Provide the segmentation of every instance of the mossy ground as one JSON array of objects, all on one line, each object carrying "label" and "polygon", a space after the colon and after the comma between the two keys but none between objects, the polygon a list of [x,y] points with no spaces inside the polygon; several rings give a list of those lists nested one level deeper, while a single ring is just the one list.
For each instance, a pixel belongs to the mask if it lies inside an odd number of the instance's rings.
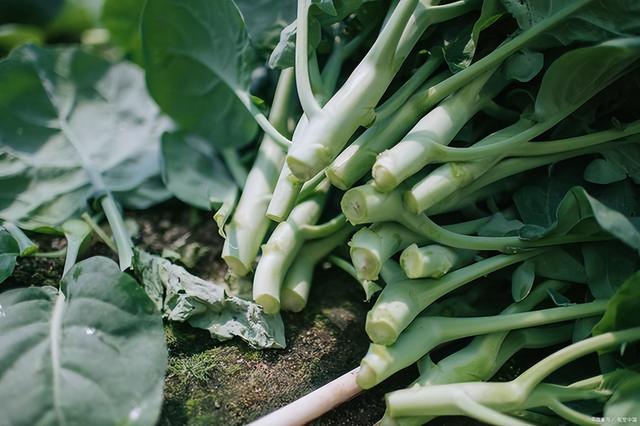
[{"label": "mossy ground", "polygon": [[[307,309],[298,314],[284,314],[287,342],[287,349],[258,351],[237,340],[217,342],[205,331],[194,329],[184,324],[165,324],[169,354],[169,363],[165,387],[165,400],[159,424],[168,426],[189,425],[242,425],[258,418],[306,394],[357,366],[369,343],[364,331],[365,315],[371,304],[363,302],[362,289],[344,273],[329,270],[317,271]],[[192,272],[206,279],[221,280],[227,270],[219,259],[222,241],[208,215],[195,211],[175,201],[146,212],[129,213],[128,217],[134,219],[138,227],[136,243],[154,253],[160,253],[164,249],[189,244],[204,248],[191,268]],[[396,375],[383,384],[357,397],[314,422],[319,425],[371,425],[380,418],[384,410],[383,393],[407,385],[417,374],[416,370],[410,369]],[[4,288],[28,285],[57,285],[64,261],[58,258],[26,258],[20,260],[14,276],[4,283]],[[57,250],[65,245],[61,238],[37,238],[42,250]],[[103,244],[96,243],[87,255],[113,256]],[[451,425],[476,424],[455,419],[438,423]]]}]

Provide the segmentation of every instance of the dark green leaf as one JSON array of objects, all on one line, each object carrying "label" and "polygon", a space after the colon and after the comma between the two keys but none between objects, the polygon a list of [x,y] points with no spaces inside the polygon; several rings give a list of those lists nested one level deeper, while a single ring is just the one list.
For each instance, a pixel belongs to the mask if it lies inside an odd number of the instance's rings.
[{"label": "dark green leaf", "polygon": [[608,150],[602,153],[603,159],[597,159],[590,163],[585,172],[585,179],[591,182],[601,184],[606,184],[619,181],[629,177],[637,184],[640,184],[640,147],[635,144],[626,144],[619,148]]},{"label": "dark green leaf", "polygon": [[514,219],[509,219],[503,214],[499,212],[493,215],[489,221],[480,228],[478,229],[477,234],[480,236],[492,236],[494,237],[512,235],[517,235],[517,231],[524,225],[521,221]]},{"label": "dark green leaf", "polygon": [[549,279],[580,283],[585,283],[587,279],[585,268],[578,260],[564,249],[557,248],[538,256],[531,261],[535,263],[535,272],[537,276]]},{"label": "dark green leaf", "polygon": [[574,49],[569,51],[553,62],[545,73],[540,86],[535,105],[535,115],[539,120],[552,119],[557,116],[563,117],[576,109],[594,95],[614,81],[627,71],[631,65],[640,58],[640,37],[617,39],[607,41],[598,45]]},{"label": "dark green leaf", "polygon": [[223,203],[228,195],[234,192],[237,187],[214,148],[208,143],[199,137],[182,133],[165,133],[162,138],[163,170],[163,179],[168,189],[179,199],[196,207],[206,210],[216,207]]},{"label": "dark green leaf", "polygon": [[637,314],[640,312],[640,272],[637,272],[631,276],[619,287],[614,295],[610,298],[605,313],[593,330],[593,334],[597,335],[608,332],[634,327],[640,326],[640,315]]},{"label": "dark green leaf", "polygon": [[584,172],[584,179],[589,182],[603,185],[618,182],[624,180],[627,176],[627,175],[624,169],[614,162],[611,162],[600,158],[592,161],[586,168]]},{"label": "dark green leaf", "polygon": [[1,225],[0,228],[0,284],[12,274],[16,264],[16,260],[20,252],[18,244],[9,232],[5,230]]},{"label": "dark green leaf", "polygon": [[524,262],[515,269],[512,276],[512,287],[511,289],[513,301],[519,302],[526,298],[531,291],[535,278],[535,263],[529,260]]},{"label": "dark green leaf", "polygon": [[[33,46],[25,46],[13,52],[11,56],[0,63],[0,140],[0,218],[17,223],[28,229],[57,227],[70,217],[86,209],[86,200],[97,191],[111,190],[114,194],[136,194],[140,185],[158,176],[160,171],[160,133],[170,125],[147,95],[141,70],[127,63],[113,64],[77,49],[43,49]],[[166,200],[167,193],[155,192],[154,202]],[[123,197],[119,201],[126,202],[131,197]]]},{"label": "dark green leaf", "polygon": [[587,283],[592,294],[595,298],[602,299],[610,298],[616,291],[619,286],[640,267],[640,260],[633,250],[619,243],[611,242],[584,244],[582,250],[585,266],[587,278]]},{"label": "dark green leaf", "polygon": [[[571,44],[575,42],[584,43],[592,43],[599,42],[616,37],[637,35],[640,31],[640,4],[634,0],[596,0],[574,13],[571,17],[545,33],[534,41],[534,46],[547,47]],[[506,9],[517,21],[518,25],[522,30],[526,30],[542,20],[556,13],[577,0],[501,0]]]},{"label": "dark green leaf", "polygon": [[522,82],[527,82],[534,78],[542,69],[544,64],[544,55],[538,52],[527,50],[522,50],[514,54],[505,61],[502,67],[502,73],[509,79],[510,79]]},{"label": "dark green leaf", "polygon": [[0,399],[3,403],[3,421],[14,425],[55,424],[60,425],[69,424],[111,425],[116,424],[155,425],[161,410],[163,381],[167,363],[167,353],[161,317],[140,286],[129,275],[122,273],[112,260],[95,256],[78,264],[66,275],[61,284],[64,295],[52,287],[34,287],[11,290],[0,294],[0,335],[3,343],[0,348]]},{"label": "dark green leaf", "polygon": [[239,10],[231,0],[148,0],[144,9],[142,21],[142,33],[147,82],[150,92],[161,108],[184,128],[203,136],[219,147],[243,146],[252,140],[258,128],[247,108],[251,100],[249,90],[253,65],[253,54],[244,22]]},{"label": "dark green leaf", "polygon": [[187,322],[194,327],[208,330],[213,338],[220,340],[227,340],[237,336],[244,340],[254,348],[285,348],[284,328],[280,315],[266,315],[257,304],[227,294],[224,285],[208,282],[190,274],[183,268],[175,265],[163,258],[151,255],[141,250],[136,250],[134,260],[134,269],[139,276],[147,293],[158,307],[162,310],[165,317],[172,321]]}]

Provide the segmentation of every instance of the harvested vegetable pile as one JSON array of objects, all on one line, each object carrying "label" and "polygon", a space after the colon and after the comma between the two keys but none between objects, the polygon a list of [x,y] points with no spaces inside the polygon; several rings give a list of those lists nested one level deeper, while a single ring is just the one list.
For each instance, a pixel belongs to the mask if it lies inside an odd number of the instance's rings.
[{"label": "harvested vegetable pile", "polygon": [[[352,285],[361,292],[367,321],[357,334],[371,342],[358,367],[301,399],[291,390],[276,404],[293,403],[263,418],[264,409],[237,422],[255,421],[255,425],[306,424],[368,388],[385,389],[383,425],[420,425],[442,416],[456,416],[496,425],[636,423],[640,415],[640,145],[640,3],[634,0],[266,0],[33,0],[1,3],[0,7],[0,145],[0,424],[156,424],[179,365],[173,359],[167,375],[168,340],[174,354],[180,340],[170,334],[172,324],[204,330],[197,338],[241,341],[254,350],[283,351],[296,321],[306,322],[304,309],[317,312],[311,292],[330,293],[335,286]],[[163,244],[148,244],[142,236],[146,213],[186,205],[212,213],[213,220],[203,224],[195,213],[191,227],[218,230],[223,247],[189,242],[189,231],[177,236],[178,223],[163,224]],[[19,268],[42,259],[63,259],[39,282],[24,277]],[[382,384],[393,375],[417,364],[419,374],[408,388]],[[345,340],[341,360],[367,349]],[[226,265],[195,266],[213,251]],[[188,372],[206,371],[211,360],[204,355]],[[229,365],[222,374],[230,384],[239,367]],[[521,362],[513,375],[503,374],[506,364]],[[260,368],[287,367],[285,358]],[[171,424],[170,409],[165,403],[163,423]],[[234,420],[212,416],[208,423],[228,423]],[[185,204],[166,204],[173,196]]]}]

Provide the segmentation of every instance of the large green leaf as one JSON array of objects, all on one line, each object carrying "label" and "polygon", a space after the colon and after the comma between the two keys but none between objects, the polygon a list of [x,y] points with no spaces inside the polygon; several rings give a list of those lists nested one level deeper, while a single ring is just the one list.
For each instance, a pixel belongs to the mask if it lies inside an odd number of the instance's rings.
[{"label": "large green leaf", "polygon": [[606,311],[600,320],[593,329],[593,334],[597,335],[608,332],[634,327],[640,326],[640,316],[637,314],[640,309],[640,272],[637,272],[626,279],[609,300]]},{"label": "large green leaf", "polygon": [[224,202],[228,196],[236,191],[237,187],[213,146],[198,136],[177,132],[175,133],[165,133],[162,138],[163,170],[163,179],[168,189],[179,199],[198,208],[209,210],[214,206],[218,206]]},{"label": "large green leaf", "polygon": [[155,425],[160,412],[164,376],[167,364],[167,353],[161,317],[141,287],[129,275],[122,273],[114,262],[106,258],[94,257],[79,263],[69,271],[61,283],[62,293],[52,287],[34,287],[11,290],[0,294],[0,395],[3,422],[12,425],[112,425],[117,424],[140,425]]},{"label": "large green leaf", "polygon": [[10,233],[1,226],[0,227],[0,284],[12,274],[16,264],[16,260],[21,251],[17,242]]},{"label": "large green leaf", "polygon": [[[146,191],[136,199],[135,195],[141,185],[144,191],[159,176],[160,168],[159,142],[162,131],[170,125],[147,95],[141,69],[126,63],[113,64],[75,48],[61,49],[44,49],[33,46],[25,46],[13,52],[10,57],[0,63],[0,208],[0,218],[17,223],[29,229],[56,227],[73,215],[85,209],[87,199],[97,192],[111,190],[126,206],[144,206],[167,199],[169,194],[164,190]],[[147,202],[139,202],[142,196]]]},{"label": "large green leaf", "polygon": [[232,0],[148,0],[143,12],[142,25],[143,50],[149,91],[161,108],[185,129],[200,134],[219,147],[241,146],[251,141],[257,132],[257,125],[245,107],[251,102],[249,87],[254,62],[248,34],[241,14]]},{"label": "large green leaf", "polygon": [[541,82],[535,105],[535,114],[538,119],[545,120],[558,116],[562,118],[579,107],[596,94],[629,70],[630,66],[640,58],[640,36],[621,39],[615,39],[593,46],[579,48],[569,51],[553,62],[545,73]]},{"label": "large green leaf", "polygon": [[220,340],[228,340],[235,336],[239,337],[255,348],[285,348],[284,327],[280,315],[266,315],[260,306],[252,302],[227,294],[225,286],[207,281],[192,275],[183,268],[173,264],[167,260],[136,249],[134,260],[134,269],[139,276],[147,293],[168,320],[182,322],[187,322],[194,327],[208,330],[213,338]]},{"label": "large green leaf", "polygon": [[[636,35],[640,34],[640,3],[636,0],[596,0],[575,12],[572,17],[536,39],[533,44],[537,46],[546,47],[579,43],[598,42],[616,37]],[[501,0],[507,11],[513,15],[521,29],[525,30],[578,0]]]}]

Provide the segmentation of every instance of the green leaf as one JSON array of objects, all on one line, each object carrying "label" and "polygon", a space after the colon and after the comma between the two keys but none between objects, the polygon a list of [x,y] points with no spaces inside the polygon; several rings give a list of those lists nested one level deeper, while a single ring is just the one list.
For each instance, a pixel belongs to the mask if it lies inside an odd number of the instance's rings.
[{"label": "green leaf", "polygon": [[244,17],[251,41],[253,45],[260,49],[266,49],[270,51],[276,46],[281,32],[285,27],[295,19],[296,15],[296,0],[236,0],[237,5]]},{"label": "green leaf", "polygon": [[163,170],[163,179],[168,189],[180,200],[203,210],[209,210],[222,204],[229,195],[237,191],[237,187],[215,149],[210,143],[197,136],[178,132],[174,133],[165,133],[162,138]]},{"label": "green leaf", "polygon": [[[101,191],[111,191],[117,196],[124,193],[130,196],[118,198],[125,206],[134,207],[127,202],[142,184],[158,176],[160,171],[160,134],[171,124],[160,113],[146,93],[142,72],[138,67],[125,63],[113,64],[75,48],[61,49],[44,49],[33,46],[25,46],[12,52],[9,58],[0,63],[0,85],[3,89],[0,98],[0,218],[16,223],[27,229],[55,228],[71,217],[87,209],[87,199]],[[153,202],[167,200],[167,192],[155,192]]]},{"label": "green leaf", "polygon": [[120,48],[126,53],[131,54],[136,63],[143,64],[142,51],[142,44],[140,30],[140,23],[145,0],[105,0],[102,8],[101,17],[101,21],[104,26],[110,33],[110,42]]},{"label": "green leaf", "polygon": [[[565,46],[576,42],[581,43],[596,43],[616,37],[637,35],[640,31],[640,4],[634,0],[596,0],[581,8],[568,19],[540,36],[531,45],[535,47],[542,47]],[[516,20],[521,30],[526,30],[542,20],[556,13],[576,0],[501,0],[505,8]]]},{"label": "green leaf", "polygon": [[142,16],[142,36],[148,89],[161,108],[184,128],[203,136],[219,147],[237,147],[245,145],[253,139],[257,131],[257,125],[247,109],[251,101],[249,90],[253,65],[253,53],[242,16],[232,0],[148,0]]},{"label": "green leaf", "polygon": [[0,398],[3,403],[3,420],[9,424],[28,424],[155,425],[160,413],[164,376],[167,364],[167,353],[161,317],[141,287],[129,275],[122,273],[113,261],[102,257],[94,257],[78,264],[66,275],[61,284],[62,293],[52,287],[34,287],[11,290],[0,294],[0,334],[4,343],[0,346]]},{"label": "green leaf", "polygon": [[511,289],[513,301],[519,302],[525,299],[531,291],[535,278],[535,262],[528,260],[519,265],[514,271],[512,275],[512,287]]},{"label": "green leaf", "polygon": [[640,272],[636,272],[635,274],[626,279],[609,301],[605,312],[603,316],[593,329],[594,336],[608,332],[634,327],[640,326],[640,317],[638,313],[640,310]]},{"label": "green leaf", "polygon": [[604,417],[615,419],[628,419],[629,423],[638,418],[640,411],[640,375],[637,371],[628,370],[616,370],[615,372],[605,375],[605,387],[614,392],[604,405]]},{"label": "green leaf", "polygon": [[492,216],[490,220],[479,228],[477,232],[478,236],[498,237],[512,235],[517,235],[519,229],[524,225],[521,221],[514,219],[509,219],[502,213],[498,212]]},{"label": "green leaf", "polygon": [[504,63],[502,67],[502,72],[507,78],[522,82],[527,82],[531,80],[542,70],[544,63],[544,55],[541,53],[525,49],[517,52],[508,58]]},{"label": "green leaf", "polygon": [[587,181],[599,184],[606,184],[620,181],[629,176],[636,184],[640,184],[640,147],[635,144],[627,144],[622,147],[605,151],[601,154],[604,158],[595,160],[590,163],[585,171],[585,178]]},{"label": "green leaf", "polygon": [[587,275],[585,271],[585,267],[573,256],[564,249],[556,248],[539,256],[537,256],[531,261],[535,263],[535,272],[537,276],[550,279],[579,283],[587,283]]},{"label": "green leaf", "polygon": [[551,119],[558,116],[562,118],[568,113],[573,111],[626,72],[630,66],[640,57],[640,36],[622,39],[615,39],[593,46],[578,48],[571,50],[555,60],[544,74],[537,97],[535,105],[535,116],[540,120]]},{"label": "green leaf", "polygon": [[480,15],[471,14],[467,14],[452,20],[442,27],[443,49],[444,58],[451,72],[458,72],[467,67],[472,63],[476,53],[481,32],[489,28],[499,20],[504,15],[504,9],[498,0],[485,0],[482,4]]},{"label": "green leaf", "polygon": [[617,164],[606,160],[607,159],[598,158],[589,163],[584,172],[584,179],[589,182],[599,184],[608,184],[618,182],[624,180],[627,176],[625,170]]},{"label": "green leaf", "polygon": [[593,194],[589,194],[582,186],[572,186],[585,184],[573,170],[580,165],[574,161],[554,167],[552,174],[536,184],[524,186],[515,193],[513,198],[517,209],[525,223],[518,233],[522,239],[532,240],[551,235],[563,235],[571,231],[586,235],[595,233],[600,228],[631,247],[640,250],[640,231],[636,225],[636,218],[640,212],[638,188],[627,181],[590,189]]},{"label": "green leaf", "polygon": [[10,233],[1,226],[0,227],[0,283],[6,280],[13,272],[16,264],[16,260],[20,252],[19,246],[17,242]]},{"label": "green leaf", "polygon": [[167,260],[136,249],[134,260],[134,269],[140,278],[145,290],[167,319],[180,322],[187,322],[194,327],[208,330],[213,338],[223,341],[237,336],[244,340],[251,346],[257,348],[285,348],[284,327],[280,315],[266,315],[257,304],[226,294],[225,286],[203,280],[190,274],[183,268],[175,265]]},{"label": "green leaf", "polygon": [[612,297],[619,286],[630,276],[640,268],[640,260],[633,250],[620,243],[612,242],[603,242],[601,243],[582,244],[582,250],[587,278],[587,283],[592,294],[595,298],[602,299],[606,299]]}]

